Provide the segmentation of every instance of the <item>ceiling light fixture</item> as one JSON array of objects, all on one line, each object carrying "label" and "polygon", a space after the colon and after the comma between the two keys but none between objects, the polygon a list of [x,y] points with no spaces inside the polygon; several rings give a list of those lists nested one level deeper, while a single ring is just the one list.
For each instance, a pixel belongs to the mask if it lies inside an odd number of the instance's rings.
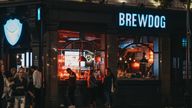
[{"label": "ceiling light fixture", "polygon": [[118,0],[119,3],[123,3],[123,4],[127,3],[127,0]]},{"label": "ceiling light fixture", "polygon": [[151,2],[155,7],[159,7],[161,4],[162,3],[158,0],[150,0],[150,4]]}]

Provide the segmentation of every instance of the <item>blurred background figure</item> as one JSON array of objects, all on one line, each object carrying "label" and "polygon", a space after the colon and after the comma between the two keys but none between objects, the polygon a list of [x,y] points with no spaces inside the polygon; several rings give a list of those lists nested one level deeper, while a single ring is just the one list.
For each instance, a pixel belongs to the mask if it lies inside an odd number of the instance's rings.
[{"label": "blurred background figure", "polygon": [[18,70],[18,73],[17,71],[16,76],[14,80],[14,89],[13,94],[15,97],[14,108],[25,108],[25,100],[26,96],[25,98],[26,91],[27,81],[24,76],[25,69],[22,67],[21,66]]},{"label": "blurred background figure", "polygon": [[105,106],[110,108],[112,105],[112,93],[114,93],[115,87],[115,83],[116,81],[114,75],[113,76],[112,72],[110,68],[107,68],[105,71],[105,76],[103,81],[103,85],[105,98]]},{"label": "blurred background figure", "polygon": [[32,81],[33,80],[34,91],[35,101],[34,99],[35,103],[35,108],[41,108],[42,105],[41,96],[42,80],[42,73],[38,70],[37,66],[33,66],[32,65],[31,70],[33,74],[33,77]]},{"label": "blurred background figure", "polygon": [[96,108],[96,100],[98,93],[98,86],[97,75],[94,75],[97,73],[95,72],[92,70],[91,69],[90,74],[87,80],[87,86],[90,96],[89,94],[90,100],[90,107],[92,108]]},{"label": "blurred background figure", "polygon": [[26,108],[34,108],[34,102],[35,96],[34,92],[33,79],[33,71],[30,70],[32,69],[28,69],[27,72],[28,73],[27,76],[27,86],[26,101]]},{"label": "blurred background figure", "polygon": [[14,67],[13,66],[10,70],[11,74],[12,74],[12,78],[14,78],[17,72],[17,69]]}]

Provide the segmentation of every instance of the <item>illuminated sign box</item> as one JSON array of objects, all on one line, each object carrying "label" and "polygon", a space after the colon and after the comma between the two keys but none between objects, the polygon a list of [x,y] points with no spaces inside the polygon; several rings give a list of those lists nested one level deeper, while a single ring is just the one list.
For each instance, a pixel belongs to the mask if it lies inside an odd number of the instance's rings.
[{"label": "illuminated sign box", "polygon": [[65,67],[71,67],[69,68],[75,67],[79,67],[79,52],[77,51],[65,51]]},{"label": "illuminated sign box", "polygon": [[4,30],[5,36],[9,44],[13,46],[16,45],[19,40],[21,36],[23,24],[19,22],[21,21],[18,19],[10,19],[8,20],[7,20],[6,24],[4,26]]},{"label": "illuminated sign box", "polygon": [[125,27],[136,28],[134,27],[143,28],[154,28],[165,29],[166,27],[166,17],[162,15],[162,16],[159,15],[145,14],[131,13],[119,12],[118,15],[119,13],[118,18],[118,25],[121,27]]}]

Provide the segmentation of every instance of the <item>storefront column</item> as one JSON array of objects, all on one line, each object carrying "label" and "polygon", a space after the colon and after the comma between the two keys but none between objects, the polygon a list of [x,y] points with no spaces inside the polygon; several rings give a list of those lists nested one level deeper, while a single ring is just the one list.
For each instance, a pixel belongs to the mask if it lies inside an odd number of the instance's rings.
[{"label": "storefront column", "polygon": [[118,36],[116,35],[107,35],[107,67],[111,68],[111,69],[115,76],[117,75],[117,69],[118,55]]},{"label": "storefront column", "polygon": [[41,71],[41,68],[39,64],[40,58],[40,35],[41,37],[40,32],[42,32],[38,30],[39,26],[40,25],[36,25],[37,27],[36,28],[32,27],[30,28],[31,32],[30,34],[31,36],[32,41],[31,42],[32,54],[33,58],[32,56],[33,61],[33,65],[37,66]]},{"label": "storefront column", "polygon": [[47,32],[44,36],[45,36],[46,46],[44,49],[45,53],[44,51],[45,58],[44,59],[45,64],[46,64],[44,68],[45,72],[45,76],[46,86],[45,85],[46,90],[45,101],[45,106],[46,104],[45,108],[57,108],[58,104],[58,88],[57,71],[57,49],[56,45],[57,41],[57,34],[56,29],[55,31],[51,31]]},{"label": "storefront column", "polygon": [[170,45],[170,38],[166,38],[169,36],[160,38],[160,74],[161,86],[162,102],[163,107],[166,106],[172,105],[171,104],[171,90],[170,92],[171,88],[171,63],[170,50],[171,52]]},{"label": "storefront column", "polygon": [[4,38],[1,34],[0,41],[0,48],[1,54],[0,55],[0,59],[3,60],[4,56]]}]

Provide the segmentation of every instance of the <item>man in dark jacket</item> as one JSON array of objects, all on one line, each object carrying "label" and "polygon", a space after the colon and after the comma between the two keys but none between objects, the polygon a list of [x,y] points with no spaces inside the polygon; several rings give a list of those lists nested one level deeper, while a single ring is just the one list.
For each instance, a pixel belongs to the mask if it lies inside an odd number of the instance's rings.
[{"label": "man in dark jacket", "polygon": [[68,86],[68,90],[69,102],[69,106],[75,107],[75,96],[76,82],[76,76],[75,72],[74,72],[69,68],[67,68],[67,72],[69,73]]}]

